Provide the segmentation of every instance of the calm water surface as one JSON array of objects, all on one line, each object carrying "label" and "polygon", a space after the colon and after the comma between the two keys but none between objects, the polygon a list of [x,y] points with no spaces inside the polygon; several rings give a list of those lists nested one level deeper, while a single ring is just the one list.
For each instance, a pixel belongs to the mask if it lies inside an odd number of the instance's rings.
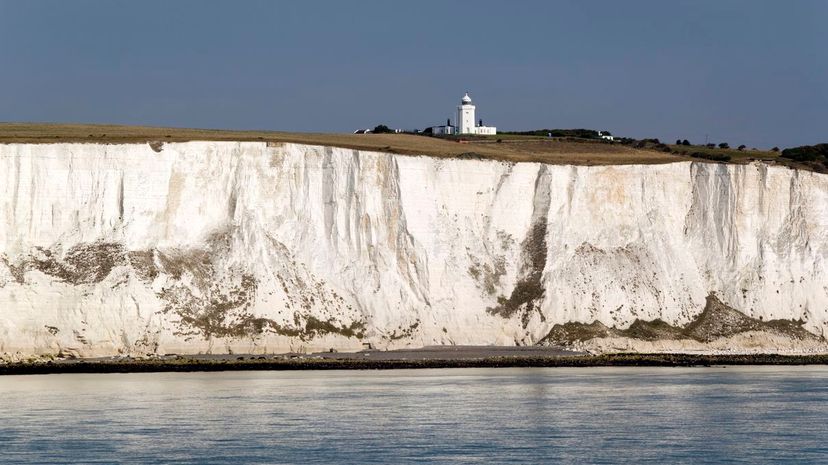
[{"label": "calm water surface", "polygon": [[215,463],[790,463],[828,463],[828,367],[729,367],[713,368],[460,369],[393,371],[257,372],[16,376],[0,377],[0,463],[114,462]]}]

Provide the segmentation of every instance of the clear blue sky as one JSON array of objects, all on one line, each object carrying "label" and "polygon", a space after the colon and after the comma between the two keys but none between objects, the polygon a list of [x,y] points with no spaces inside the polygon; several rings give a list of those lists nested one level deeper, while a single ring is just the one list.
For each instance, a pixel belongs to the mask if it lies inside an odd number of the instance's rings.
[{"label": "clear blue sky", "polygon": [[687,138],[694,142],[709,140],[764,147],[828,142],[828,1],[434,1],[84,1],[0,1],[0,121],[87,122],[298,131],[341,132],[382,123],[393,127],[414,128],[445,122],[465,90],[470,90],[484,122],[506,130],[545,128],[594,128],[634,137]]}]

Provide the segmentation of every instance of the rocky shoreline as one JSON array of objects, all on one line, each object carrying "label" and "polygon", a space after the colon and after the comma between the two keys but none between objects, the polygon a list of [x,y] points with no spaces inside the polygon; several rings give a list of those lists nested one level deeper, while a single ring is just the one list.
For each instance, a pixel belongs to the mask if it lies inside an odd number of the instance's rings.
[{"label": "rocky shoreline", "polygon": [[501,355],[476,358],[454,357],[424,358],[352,356],[338,357],[319,354],[305,355],[291,354],[283,355],[173,356],[139,359],[131,358],[81,359],[0,363],[0,375],[50,374],[65,373],[117,373],[270,370],[361,370],[464,368],[548,367],[624,367],[639,366],[684,367],[724,365],[821,365],[828,364],[828,354],[803,355],[751,354],[714,355],[706,354],[633,354],[626,353],[594,355],[583,354],[569,355],[533,354],[525,355]]}]

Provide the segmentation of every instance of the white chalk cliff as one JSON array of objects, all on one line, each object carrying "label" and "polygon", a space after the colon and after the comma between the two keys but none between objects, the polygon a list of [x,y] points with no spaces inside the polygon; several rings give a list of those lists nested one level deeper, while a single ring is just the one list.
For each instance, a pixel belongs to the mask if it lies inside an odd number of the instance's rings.
[{"label": "white chalk cliff", "polygon": [[794,321],[821,338],[828,326],[828,175],[762,164],[734,165],[683,162],[659,165],[571,166],[410,156],[294,144],[192,142],[159,144],[0,144],[0,354],[21,355],[71,353],[85,356],[160,353],[255,353],[307,349],[420,346],[434,344],[535,344],[557,324],[599,321],[608,327],[627,328],[636,320],[661,320],[674,326],[686,325],[702,312],[709,294],[753,319]]}]

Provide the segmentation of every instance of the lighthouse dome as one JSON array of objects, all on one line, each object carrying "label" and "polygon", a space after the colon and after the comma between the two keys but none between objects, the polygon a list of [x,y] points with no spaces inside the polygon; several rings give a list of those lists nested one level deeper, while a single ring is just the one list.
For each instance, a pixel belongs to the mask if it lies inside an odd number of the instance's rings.
[{"label": "lighthouse dome", "polygon": [[472,102],[472,100],[468,94],[468,92],[466,92],[464,96],[461,100],[461,103],[464,104],[471,104]]}]

